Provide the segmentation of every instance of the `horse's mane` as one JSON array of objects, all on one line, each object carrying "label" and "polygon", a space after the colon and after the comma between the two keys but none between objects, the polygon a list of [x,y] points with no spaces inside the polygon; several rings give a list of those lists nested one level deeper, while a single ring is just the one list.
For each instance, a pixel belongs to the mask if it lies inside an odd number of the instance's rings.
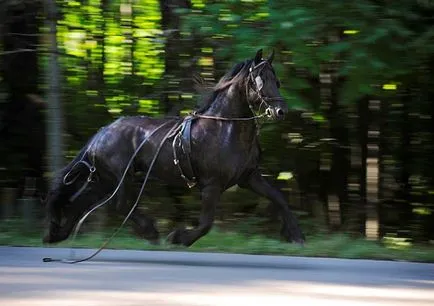
[{"label": "horse's mane", "polygon": [[202,97],[199,100],[199,106],[196,112],[200,113],[208,109],[211,105],[217,96],[222,90],[227,89],[231,85],[236,83],[245,82],[249,73],[249,69],[254,59],[249,59],[251,60],[246,60],[233,66],[226,74],[221,77],[219,81],[215,84],[209,83],[205,83],[201,77],[195,76],[195,82],[196,86],[195,87]]}]

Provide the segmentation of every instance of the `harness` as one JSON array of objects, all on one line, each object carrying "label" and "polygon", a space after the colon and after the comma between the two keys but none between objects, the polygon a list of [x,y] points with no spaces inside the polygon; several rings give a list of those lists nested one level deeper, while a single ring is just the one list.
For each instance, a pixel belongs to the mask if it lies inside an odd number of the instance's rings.
[{"label": "harness", "polygon": [[[190,115],[184,119],[178,132],[175,136],[172,143],[173,157],[174,164],[178,167],[181,177],[185,180],[188,187],[190,188],[194,187],[197,183],[191,163],[191,125],[194,117]],[[185,168],[182,167],[180,157],[180,156],[185,164]]]},{"label": "harness", "polygon": [[[263,113],[259,115],[255,115],[254,107],[250,100],[247,98],[248,105],[253,115],[252,117],[230,118],[208,115],[204,115],[194,112],[184,118],[182,122],[174,131],[174,133],[170,133],[169,138],[175,135],[172,143],[173,161],[177,167],[182,178],[190,189],[197,185],[197,181],[191,161],[191,128],[193,120],[200,118],[228,121],[247,121],[254,120],[258,135],[260,130],[260,124],[258,119],[265,116],[271,116],[271,107],[268,101],[277,99],[272,97],[264,97],[261,92],[263,85],[263,81],[259,75],[264,68],[268,64],[268,60],[263,60],[255,66],[253,63],[249,69],[248,82],[246,82],[246,96],[248,98],[249,84],[252,83],[252,88],[260,101],[258,112],[260,112],[263,106],[265,108]],[[68,180],[74,168],[80,164],[84,164],[89,169],[89,175],[82,187],[68,199],[72,202],[81,194],[92,181],[95,170],[95,157],[93,152],[91,165],[82,160],[91,147],[98,145],[99,139],[94,139],[88,149],[83,155],[81,159],[64,177],[64,185],[71,185],[78,177],[78,175]],[[253,76],[253,71],[260,69],[255,79]]]},{"label": "harness", "polygon": [[249,69],[249,80],[246,84],[246,97],[248,96],[249,82],[253,83],[253,89],[261,102],[259,108],[259,112],[264,105],[265,107],[265,112],[261,115],[255,115],[255,111],[252,103],[248,100],[249,107],[253,115],[252,117],[234,118],[230,118],[215,116],[202,115],[195,112],[185,117],[181,125],[172,142],[173,158],[174,163],[178,168],[181,176],[185,181],[189,188],[193,188],[197,183],[197,181],[191,161],[191,126],[194,119],[201,118],[228,121],[247,121],[254,120],[259,135],[260,127],[258,119],[265,116],[271,116],[270,110],[270,106],[267,100],[273,100],[273,98],[264,97],[261,93],[263,82],[259,75],[254,79],[252,72],[257,69],[260,69],[260,73],[264,68],[268,61],[264,60],[256,65],[252,65]]}]

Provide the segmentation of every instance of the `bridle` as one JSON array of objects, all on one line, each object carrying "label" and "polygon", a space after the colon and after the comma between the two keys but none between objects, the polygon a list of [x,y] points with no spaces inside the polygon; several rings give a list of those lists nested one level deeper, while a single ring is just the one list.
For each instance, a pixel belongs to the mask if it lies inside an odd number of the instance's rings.
[{"label": "bridle", "polygon": [[[192,117],[225,121],[250,121],[254,119],[258,135],[260,128],[260,124],[258,119],[265,117],[272,118],[272,107],[267,101],[283,100],[281,97],[273,98],[275,97],[264,97],[261,92],[263,82],[260,76],[260,74],[267,64],[271,65],[268,60],[263,60],[256,65],[253,63],[249,69],[248,80],[246,83],[246,97],[248,104],[250,110],[253,116],[247,117],[226,117],[200,114],[196,112],[191,113]],[[253,91],[257,94],[257,98],[260,100],[260,104],[258,108],[259,113],[264,105],[265,107],[265,111],[257,116],[252,102],[249,98],[249,89],[253,89]],[[256,69],[260,69],[255,79],[253,76],[253,71],[258,70]],[[249,86],[251,82],[254,86]]]},{"label": "bridle", "polygon": [[[263,84],[262,77],[261,79],[260,75],[266,64],[270,63],[266,60],[262,60],[259,64],[255,65],[253,64],[249,69],[249,74],[248,76],[249,80],[246,84],[246,96],[248,96],[249,86],[249,81],[253,84],[253,89],[261,102],[259,106],[258,111],[260,111],[262,107],[262,105],[265,105],[265,109],[264,113],[266,117],[271,117],[271,108],[270,104],[266,101],[268,99],[262,95],[261,91]],[[254,108],[250,100],[248,98],[247,100],[250,108],[253,114],[255,113]],[[253,77],[253,71],[258,70],[256,69],[260,69],[255,79]]]},{"label": "bridle", "polygon": [[[282,100],[282,97],[264,97],[261,92],[263,85],[263,81],[260,76],[262,71],[266,65],[271,65],[268,60],[263,60],[255,66],[253,61],[251,68],[250,66],[249,70],[249,74],[248,76],[249,80],[246,84],[246,95],[250,110],[255,116],[255,111],[251,101],[248,99],[249,91],[249,83],[251,82],[253,85],[253,89],[257,95],[260,102],[258,109],[259,113],[263,105],[265,106],[264,113],[260,117],[265,117],[272,118],[272,107],[267,101],[271,101]],[[257,134],[259,134],[260,124],[256,117],[255,120],[255,124],[257,128]],[[257,74],[256,78],[253,78],[253,71],[258,70],[256,69],[260,69]]]}]

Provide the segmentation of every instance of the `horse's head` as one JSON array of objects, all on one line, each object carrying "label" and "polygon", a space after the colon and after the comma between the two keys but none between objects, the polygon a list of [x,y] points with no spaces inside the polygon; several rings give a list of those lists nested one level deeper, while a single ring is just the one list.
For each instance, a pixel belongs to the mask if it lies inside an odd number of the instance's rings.
[{"label": "horse's head", "polygon": [[254,59],[253,59],[249,68],[248,93],[248,100],[251,108],[253,108],[260,112],[264,112],[270,118],[276,120],[284,119],[286,114],[288,113],[288,107],[282,96],[281,96],[279,91],[280,83],[272,66],[272,62],[274,57],[274,50],[268,58],[264,59],[262,56],[262,49],[258,50]]}]

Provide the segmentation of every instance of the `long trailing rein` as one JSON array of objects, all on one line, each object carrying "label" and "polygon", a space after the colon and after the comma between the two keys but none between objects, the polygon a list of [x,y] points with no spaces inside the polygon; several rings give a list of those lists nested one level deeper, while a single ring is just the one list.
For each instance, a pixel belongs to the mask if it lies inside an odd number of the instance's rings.
[{"label": "long trailing rein", "polygon": [[[149,167],[136,200],[129,212],[119,227],[115,231],[99,248],[99,249],[89,256],[84,258],[75,260],[61,259],[54,259],[49,257],[43,258],[43,262],[53,262],[53,261],[72,264],[90,260],[103,250],[110,242],[125,224],[137,206],[154,164],[165,141],[172,136],[179,126],[179,122],[176,122],[170,130],[165,135],[158,147],[149,166]],[[148,136],[144,138],[131,157],[117,186],[109,197],[89,210],[80,220],[75,228],[72,241],[75,241],[76,236],[81,226],[86,219],[92,212],[101,207],[110,201],[119,189],[135,157],[147,140],[159,130],[168,124],[170,121],[162,124],[152,131]],[[70,256],[71,258],[74,254],[72,247]]]},{"label": "long trailing rein", "polygon": [[[126,223],[137,206],[141,196],[145,187],[151,171],[161,149],[165,141],[172,136],[175,131],[180,127],[179,122],[176,122],[172,128],[168,131],[160,143],[152,159],[138,195],[135,202],[129,212],[120,225],[106,241],[92,254],[84,258],[75,260],[69,259],[57,259],[49,257],[42,258],[44,262],[57,262],[73,264],[90,260],[100,253],[112,240]],[[149,138],[170,122],[166,122],[159,126],[146,137],[144,138],[131,157],[117,186],[110,196],[96,205],[85,214],[81,218],[75,227],[72,242],[74,242],[81,227],[84,222],[90,214],[110,201],[118,191],[125,178],[126,175],[136,155]],[[231,118],[215,116],[210,116],[192,113],[193,115],[199,118],[229,121],[242,121],[255,120],[256,118],[265,117],[265,113],[261,115],[257,116],[238,118]],[[70,258],[74,258],[74,252],[73,248],[70,248]],[[91,182],[88,178],[85,182]],[[90,173],[92,174],[96,171],[94,170]],[[79,163],[82,162],[83,156]],[[87,183],[83,186],[87,187]],[[68,172],[65,177],[70,173]],[[89,169],[94,169],[94,167],[93,167]],[[75,177],[72,181],[75,181]]]}]

